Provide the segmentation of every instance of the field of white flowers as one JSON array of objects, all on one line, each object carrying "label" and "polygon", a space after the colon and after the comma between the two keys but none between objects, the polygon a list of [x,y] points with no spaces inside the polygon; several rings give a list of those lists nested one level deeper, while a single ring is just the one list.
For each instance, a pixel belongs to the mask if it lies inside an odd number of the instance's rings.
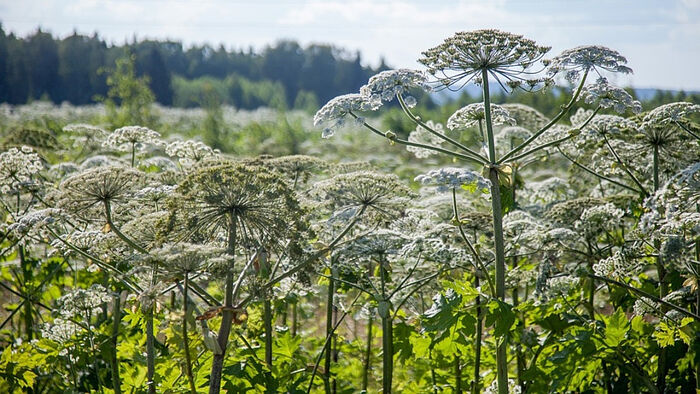
[{"label": "field of white flowers", "polygon": [[[700,379],[700,105],[679,101],[646,110],[626,91],[607,82],[611,74],[633,72],[622,54],[602,46],[580,46],[557,54],[525,37],[494,30],[459,32],[421,54],[422,70],[397,69],[377,73],[359,91],[333,98],[314,114],[268,110],[244,111],[213,105],[200,109],[176,109],[141,103],[138,89],[104,105],[75,107],[36,103],[23,106],[0,105],[0,391],[12,393],[241,392],[573,393],[695,393]],[[565,89],[568,101],[552,117],[524,104],[493,104],[495,89],[546,94],[553,85]],[[482,100],[447,114],[420,105],[429,92],[460,89],[472,82],[482,88]]]}]

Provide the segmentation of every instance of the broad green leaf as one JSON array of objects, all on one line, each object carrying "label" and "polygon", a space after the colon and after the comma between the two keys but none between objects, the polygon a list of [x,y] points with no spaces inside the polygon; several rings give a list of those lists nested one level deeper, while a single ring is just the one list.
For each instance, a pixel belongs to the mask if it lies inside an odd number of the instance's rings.
[{"label": "broad green leaf", "polygon": [[630,327],[629,321],[623,310],[618,308],[606,321],[605,336],[605,340],[606,344],[612,347],[618,346],[624,339]]}]

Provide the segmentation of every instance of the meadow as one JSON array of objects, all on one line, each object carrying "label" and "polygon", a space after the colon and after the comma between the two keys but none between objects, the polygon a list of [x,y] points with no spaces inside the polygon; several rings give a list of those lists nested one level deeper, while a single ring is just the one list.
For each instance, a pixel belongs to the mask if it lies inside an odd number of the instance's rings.
[{"label": "meadow", "polygon": [[[196,109],[157,105],[147,79],[136,76],[133,57],[118,58],[106,81],[109,90],[99,104],[77,106],[36,101],[25,105],[0,104],[0,391],[11,393],[95,392],[106,393],[254,392],[323,393],[390,392],[425,393],[694,393],[700,387],[700,107],[695,98],[637,101],[630,91],[609,84],[609,75],[633,72],[622,54],[601,46],[579,46],[558,54],[524,37],[495,30],[460,32],[422,53],[423,70],[380,70],[360,88],[315,107],[239,109],[221,101],[214,86],[203,86]],[[481,94],[438,105],[429,99],[435,91],[462,89],[476,84]]]}]

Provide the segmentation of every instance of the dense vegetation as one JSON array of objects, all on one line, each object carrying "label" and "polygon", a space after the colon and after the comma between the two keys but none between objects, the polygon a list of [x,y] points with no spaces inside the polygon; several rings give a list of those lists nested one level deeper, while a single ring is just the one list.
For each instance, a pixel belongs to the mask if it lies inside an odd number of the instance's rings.
[{"label": "dense vegetation", "polygon": [[137,75],[149,77],[149,85],[159,103],[166,105],[191,106],[200,104],[200,94],[210,86],[216,86],[223,102],[241,108],[256,108],[260,106],[291,108],[296,104],[302,105],[310,100],[322,103],[342,92],[358,89],[373,73],[387,68],[383,63],[377,70],[362,65],[359,53],[351,54],[330,45],[311,45],[304,48],[294,41],[281,41],[265,48],[259,54],[251,50],[229,50],[221,46],[217,48],[206,45],[184,48],[181,42],[148,40],[114,45],[108,44],[96,34],[88,36],[75,33],[64,38],[56,38],[40,29],[26,38],[6,34],[0,25],[0,102],[23,104],[29,101],[44,98],[60,104],[65,101],[77,105],[93,103],[97,97],[106,95],[107,90],[106,73],[101,71],[112,69],[116,59],[133,54]]},{"label": "dense vegetation", "polygon": [[[597,46],[578,47],[543,61],[549,49],[517,35],[491,30],[458,33],[422,54],[426,72],[404,69],[379,72],[353,93],[330,99],[312,119],[306,111],[242,110],[228,106],[208,87],[202,97],[203,108],[181,109],[159,106],[146,78],[138,74],[133,57],[120,57],[105,78],[104,104],[79,107],[41,103],[0,107],[0,296],[0,392],[326,392],[609,392],[693,392],[700,387],[700,124],[700,105],[689,102],[640,103],[626,91],[608,84],[606,73],[630,73],[626,59],[614,50]],[[419,103],[433,90],[467,83],[476,83],[483,95],[443,106]],[[535,107],[547,94],[552,108]],[[545,72],[535,79],[528,72],[539,67]],[[494,93],[500,83],[509,95]]]}]

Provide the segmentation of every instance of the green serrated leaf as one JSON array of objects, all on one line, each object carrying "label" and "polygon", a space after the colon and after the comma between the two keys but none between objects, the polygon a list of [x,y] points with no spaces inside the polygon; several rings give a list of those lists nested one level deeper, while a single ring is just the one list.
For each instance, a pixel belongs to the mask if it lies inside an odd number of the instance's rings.
[{"label": "green serrated leaf", "polygon": [[618,308],[606,321],[605,340],[606,344],[612,347],[618,346],[624,339],[630,327],[629,321],[626,315],[622,309]]}]

